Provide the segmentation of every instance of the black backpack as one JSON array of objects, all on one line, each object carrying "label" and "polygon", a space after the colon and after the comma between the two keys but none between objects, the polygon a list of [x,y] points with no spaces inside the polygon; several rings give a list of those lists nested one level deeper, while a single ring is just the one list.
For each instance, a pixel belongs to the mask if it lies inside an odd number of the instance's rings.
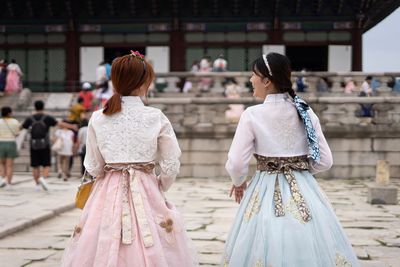
[{"label": "black backpack", "polygon": [[33,115],[31,118],[33,122],[32,123],[30,131],[31,133],[31,148],[34,150],[44,149],[48,147],[50,144],[48,134],[48,128],[44,121],[46,117],[46,115],[42,115],[40,119],[38,121]]}]

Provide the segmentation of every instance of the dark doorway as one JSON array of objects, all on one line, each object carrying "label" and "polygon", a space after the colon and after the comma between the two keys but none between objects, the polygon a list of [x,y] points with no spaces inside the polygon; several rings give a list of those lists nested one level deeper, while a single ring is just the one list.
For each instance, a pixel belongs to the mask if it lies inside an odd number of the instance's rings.
[{"label": "dark doorway", "polygon": [[104,50],[104,56],[105,62],[111,63],[116,57],[118,57],[129,54],[130,52],[130,50],[137,51],[144,55],[145,55],[145,47],[135,47],[131,48],[123,47],[105,47]]},{"label": "dark doorway", "polygon": [[328,46],[286,46],[286,55],[290,59],[293,71],[300,71],[303,69],[310,71],[327,71],[328,65]]}]

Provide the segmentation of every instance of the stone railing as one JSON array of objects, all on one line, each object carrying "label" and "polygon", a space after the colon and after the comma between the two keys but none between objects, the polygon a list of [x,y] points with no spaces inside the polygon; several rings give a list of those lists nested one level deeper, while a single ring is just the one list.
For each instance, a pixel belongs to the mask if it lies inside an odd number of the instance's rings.
[{"label": "stone railing", "polygon": [[[334,166],[330,171],[320,174],[321,177],[334,178],[369,178],[375,176],[375,167],[377,160],[388,160],[391,166],[391,177],[400,178],[400,95],[373,97],[329,96],[317,96],[309,94],[302,95],[317,114],[334,156]],[[250,97],[244,97],[236,99],[230,99],[216,96],[210,97],[188,97],[180,93],[180,97],[148,98],[148,105],[157,107],[163,110],[172,123],[178,137],[183,154],[181,159],[182,165],[180,177],[227,177],[224,167],[228,152],[236,127],[238,119],[227,118],[226,113],[233,105],[246,107],[263,102]],[[15,169],[29,171],[29,162],[28,151],[24,148],[25,158],[21,157],[18,160],[21,166]],[[60,109],[50,109],[46,111],[60,118],[68,115],[68,110],[60,105]],[[360,117],[361,105],[371,106],[372,117]],[[13,114],[21,121],[31,114],[31,109],[17,111]],[[43,94],[33,93],[32,99],[51,99]]]},{"label": "stone railing", "polygon": [[[330,145],[334,158],[334,164],[333,169],[318,175],[329,178],[369,178],[374,176],[376,161],[381,159],[388,160],[391,165],[392,177],[400,178],[400,97],[320,97],[310,96],[305,98],[319,117],[322,127]],[[246,107],[262,102],[249,97],[237,99],[215,98],[201,97],[203,98],[157,98],[149,99],[149,105],[161,108],[169,118],[173,125],[176,132],[183,152],[181,177],[216,177],[227,176],[224,166],[227,158],[227,153],[237,124],[230,122],[225,116],[225,112],[231,104],[241,104]],[[373,117],[359,117],[360,104],[372,106]]]},{"label": "stone railing", "polygon": [[[320,95],[337,95],[356,96],[360,91],[361,84],[367,76],[372,76],[374,80],[378,84],[376,90],[377,95],[388,95],[392,93],[400,94],[400,91],[393,90],[389,85],[395,77],[400,77],[400,73],[377,73],[355,72],[292,72],[292,81],[295,89],[295,82],[298,77],[304,77],[308,88],[304,94],[313,96]],[[234,79],[240,89],[242,94],[250,95],[251,89],[248,84],[251,72],[211,72],[207,73],[201,72],[194,73],[188,72],[171,72],[167,73],[157,73],[157,85],[164,85],[163,92],[155,95],[162,97],[165,96],[177,96],[177,93],[182,91],[185,82],[191,82],[191,88],[187,94],[191,96],[198,96],[202,95],[206,96],[217,95],[221,95],[224,91],[224,84],[227,79]],[[354,88],[351,90],[345,90],[345,86],[350,81],[354,82]],[[203,80],[209,83],[209,88],[203,88]]]}]

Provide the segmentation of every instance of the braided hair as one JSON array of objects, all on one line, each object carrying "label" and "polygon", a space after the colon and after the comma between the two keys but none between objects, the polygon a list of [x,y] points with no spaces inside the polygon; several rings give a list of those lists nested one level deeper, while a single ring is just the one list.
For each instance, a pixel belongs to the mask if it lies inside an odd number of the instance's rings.
[{"label": "braided hair", "polygon": [[309,108],[308,104],[304,100],[297,96],[292,87],[291,76],[291,65],[289,60],[286,56],[276,53],[270,53],[266,55],[263,55],[254,61],[252,66],[253,72],[257,74],[260,77],[270,79],[279,93],[288,93],[293,99],[299,117],[304,123],[307,136],[307,140],[309,149],[309,154],[312,159],[318,162],[320,161],[320,152],[318,142],[318,137],[312,123],[310,116],[308,112]]}]

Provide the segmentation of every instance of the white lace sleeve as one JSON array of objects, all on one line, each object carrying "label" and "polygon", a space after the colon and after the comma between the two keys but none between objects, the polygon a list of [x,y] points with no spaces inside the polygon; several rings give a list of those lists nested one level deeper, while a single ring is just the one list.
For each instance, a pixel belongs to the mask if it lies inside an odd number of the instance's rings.
[{"label": "white lace sleeve", "polygon": [[318,163],[311,159],[310,160],[309,168],[311,173],[314,174],[320,172],[325,171],[330,169],[333,163],[333,160],[331,151],[322,131],[321,126],[319,120],[317,116],[314,112],[310,112],[310,116],[315,130],[318,138],[318,142],[320,151],[320,162]]},{"label": "white lace sleeve", "polygon": [[103,170],[105,163],[105,162],[101,154],[97,145],[97,141],[96,134],[93,127],[92,122],[94,118],[94,116],[93,115],[89,123],[88,128],[86,143],[86,153],[84,161],[84,165],[88,173],[95,177],[99,177],[103,175]]},{"label": "white lace sleeve", "polygon": [[161,113],[161,128],[160,133],[158,137],[158,146],[159,164],[161,168],[161,172],[160,176],[161,184],[163,191],[167,191],[174,181],[176,177],[179,172],[180,164],[179,158],[181,155],[181,151],[177,140],[171,124],[168,119],[165,115]]},{"label": "white lace sleeve", "polygon": [[251,157],[254,151],[254,141],[255,139],[250,122],[249,113],[247,109],[241,116],[240,120],[237,127],[228,155],[228,159],[226,163],[225,167],[231,178],[234,185],[238,186],[242,184],[244,181],[248,172],[248,168]]}]

